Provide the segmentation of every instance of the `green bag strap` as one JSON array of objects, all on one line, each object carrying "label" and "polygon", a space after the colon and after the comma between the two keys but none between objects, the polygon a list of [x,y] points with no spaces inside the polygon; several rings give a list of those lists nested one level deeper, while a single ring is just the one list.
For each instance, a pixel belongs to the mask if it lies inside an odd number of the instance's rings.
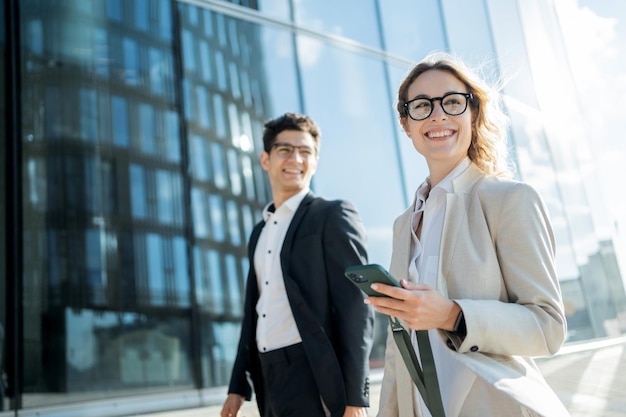
[{"label": "green bag strap", "polygon": [[403,327],[397,318],[389,316],[389,321],[394,339],[411,377],[418,389],[425,403],[433,417],[445,417],[445,413],[442,402],[436,370],[427,330],[416,331],[419,350],[424,370],[420,366],[411,342],[409,334]]}]

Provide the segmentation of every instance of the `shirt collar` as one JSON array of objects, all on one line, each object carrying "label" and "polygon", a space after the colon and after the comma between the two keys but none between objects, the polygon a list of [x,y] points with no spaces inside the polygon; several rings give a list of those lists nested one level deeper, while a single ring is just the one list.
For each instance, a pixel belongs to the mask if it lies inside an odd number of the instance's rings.
[{"label": "shirt collar", "polygon": [[[471,164],[469,157],[465,157],[441,182],[434,187],[434,189],[439,188],[448,193],[453,192],[453,188],[452,181],[463,173]],[[419,210],[423,205],[430,192],[430,177],[428,177],[417,189],[414,200],[414,211]]]},{"label": "shirt collar", "polygon": [[[302,190],[285,201],[281,207],[285,206],[288,209],[292,212],[295,212],[302,201],[305,197],[311,190],[307,187]],[[270,202],[263,210],[263,219],[267,222],[268,220],[276,210],[273,202]]]}]

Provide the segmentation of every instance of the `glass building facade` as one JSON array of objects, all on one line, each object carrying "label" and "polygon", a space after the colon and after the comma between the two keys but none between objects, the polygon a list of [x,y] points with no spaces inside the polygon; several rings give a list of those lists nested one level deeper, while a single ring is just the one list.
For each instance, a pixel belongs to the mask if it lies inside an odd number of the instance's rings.
[{"label": "glass building facade", "polygon": [[[368,232],[370,261],[386,265],[390,258],[391,225],[427,174],[427,168],[399,127],[393,108],[397,85],[414,63],[433,50],[450,51],[481,67],[490,81],[505,79],[506,107],[512,121],[510,136],[519,178],[539,188],[548,206],[558,242],[558,269],[568,316],[568,343],[626,334],[626,300],[623,271],[610,227],[603,207],[596,204],[593,161],[588,160],[584,120],[572,105],[564,115],[561,103],[577,103],[553,3],[545,0],[425,0],[413,3],[399,0],[0,0],[0,120],[6,121],[0,132],[0,187],[3,197],[0,209],[0,372],[0,416],[62,416],[70,410],[86,410],[84,415],[111,416],[222,402],[236,350],[242,313],[243,290],[248,268],[246,239],[272,194],[259,161],[263,122],[287,111],[306,112],[320,124],[323,134],[319,168],[312,185],[317,195],[349,199],[357,205]],[[386,322],[379,319],[371,366],[382,366]]]}]

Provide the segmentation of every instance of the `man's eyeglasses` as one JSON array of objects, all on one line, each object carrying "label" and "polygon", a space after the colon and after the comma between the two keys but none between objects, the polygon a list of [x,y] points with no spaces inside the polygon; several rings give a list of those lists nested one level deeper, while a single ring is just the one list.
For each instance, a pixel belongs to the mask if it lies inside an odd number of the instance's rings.
[{"label": "man's eyeglasses", "polygon": [[426,119],[431,115],[434,108],[434,102],[439,101],[442,108],[445,113],[452,116],[460,115],[466,111],[468,103],[474,96],[470,93],[464,93],[452,92],[441,97],[427,98],[417,98],[409,101],[404,104],[404,113],[414,120],[418,121]]},{"label": "man's eyeglasses", "polygon": [[296,149],[302,158],[308,159],[316,155],[316,151],[314,148],[305,145],[301,146],[297,146],[287,143],[276,143],[271,146],[271,149],[275,149],[275,153],[282,158],[287,158],[291,157]]}]

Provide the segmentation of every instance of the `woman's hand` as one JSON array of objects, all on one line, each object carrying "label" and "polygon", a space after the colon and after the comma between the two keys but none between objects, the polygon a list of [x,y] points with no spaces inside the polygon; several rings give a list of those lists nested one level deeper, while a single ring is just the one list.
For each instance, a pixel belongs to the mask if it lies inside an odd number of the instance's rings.
[{"label": "woman's hand", "polygon": [[427,285],[401,280],[402,288],[379,283],[372,284],[372,289],[389,297],[371,296],[366,298],[365,302],[372,305],[376,311],[385,314],[401,319],[408,327],[414,330],[425,330],[437,328],[449,331],[453,331],[457,317],[461,310],[458,304],[444,297],[438,292]]}]

